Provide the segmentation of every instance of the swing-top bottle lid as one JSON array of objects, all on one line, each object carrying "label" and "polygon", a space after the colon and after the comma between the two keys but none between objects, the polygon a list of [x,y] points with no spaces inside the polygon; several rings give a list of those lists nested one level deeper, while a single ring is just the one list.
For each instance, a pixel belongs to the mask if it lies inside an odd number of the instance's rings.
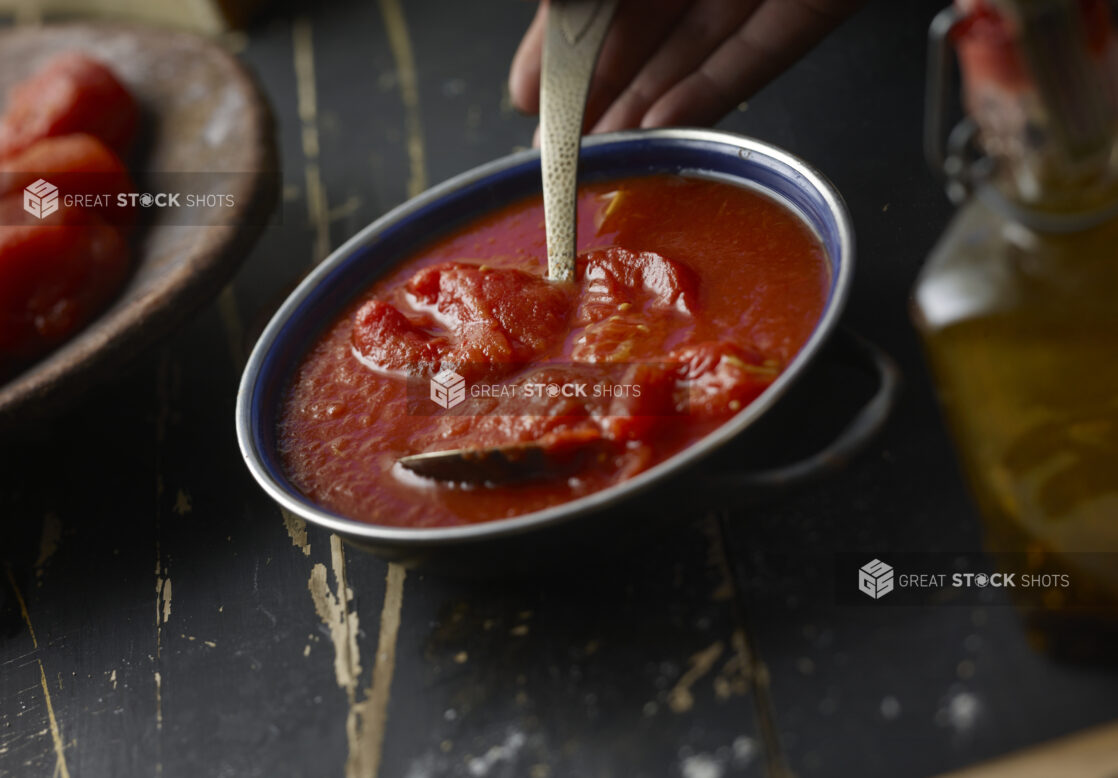
[{"label": "swing-top bottle lid", "polygon": [[1051,212],[1069,212],[1096,208],[1118,195],[1118,41],[1107,0],[955,0],[959,16],[949,33],[958,55],[962,74],[965,107],[977,126],[977,143],[994,161],[993,178],[1006,197],[1024,206]]}]

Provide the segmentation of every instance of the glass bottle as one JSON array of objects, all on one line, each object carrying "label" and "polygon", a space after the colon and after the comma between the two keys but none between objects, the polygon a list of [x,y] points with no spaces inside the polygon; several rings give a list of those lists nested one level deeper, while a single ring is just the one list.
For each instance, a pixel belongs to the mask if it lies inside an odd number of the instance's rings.
[{"label": "glass bottle", "polygon": [[[930,158],[946,172],[949,193],[961,206],[929,257],[914,290],[913,315],[924,342],[941,403],[965,473],[980,510],[988,549],[1016,557],[1030,574],[1068,574],[1071,586],[1044,588],[1043,600],[1023,598],[1031,636],[1055,653],[1094,656],[1118,646],[1118,44],[1105,0],[959,0],[933,22],[927,146]],[[941,155],[938,139],[948,41],[958,54],[968,118],[951,136],[947,153]]]}]

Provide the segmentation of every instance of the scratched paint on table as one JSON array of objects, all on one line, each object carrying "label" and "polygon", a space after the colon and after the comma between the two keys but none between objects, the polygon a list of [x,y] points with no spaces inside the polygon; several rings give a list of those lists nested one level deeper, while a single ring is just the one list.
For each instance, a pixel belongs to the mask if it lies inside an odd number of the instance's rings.
[{"label": "scratched paint on table", "polygon": [[331,244],[329,230],[329,204],[319,162],[320,146],[319,140],[317,94],[315,79],[313,30],[310,19],[299,17],[294,20],[292,30],[298,112],[301,123],[301,142],[304,159],[304,174],[305,196],[308,220],[313,230],[314,238],[311,261],[312,266],[322,261],[329,252]]},{"label": "scratched paint on table", "polygon": [[419,104],[419,90],[417,73],[411,40],[400,0],[378,0],[384,20],[396,67],[396,80],[399,85],[405,112],[406,149],[408,153],[410,172],[407,189],[409,197],[415,197],[427,188],[427,178],[421,114]]},{"label": "scratched paint on table", "polygon": [[327,567],[320,562],[313,565],[307,585],[317,614],[329,631],[335,654],[334,667],[337,684],[345,691],[352,707],[358,681],[361,674],[361,662],[357,644],[358,624],[358,613],[349,607],[355,595],[346,580],[344,555],[339,538],[334,534],[331,538],[331,565],[334,578],[334,590],[329,587]]},{"label": "scratched paint on table", "polygon": [[668,706],[675,713],[684,713],[691,710],[694,705],[694,697],[692,693],[692,686],[701,678],[709,673],[726,647],[720,639],[705,649],[694,654],[690,657],[688,670],[684,673],[668,695]]},{"label": "scratched paint on table", "polygon": [[[346,776],[376,776],[379,772],[395,658],[396,636],[399,628],[405,572],[398,564],[387,565],[385,597],[379,625],[377,650],[369,686],[359,698],[357,686],[363,670],[357,644],[358,616],[350,607],[354,592],[346,582],[345,552],[337,535],[330,536],[331,565],[336,588],[329,589],[326,566],[318,562],[312,567],[308,584],[315,610],[329,631],[334,650],[336,680],[347,700],[346,734],[349,752],[346,763]],[[318,162],[319,145],[313,28],[307,18],[297,18],[292,28],[299,115],[302,125],[302,148],[305,160],[305,180],[308,217],[315,231],[315,262],[325,256],[330,248],[328,199]],[[402,7],[394,0],[381,0],[380,7],[393,53],[404,106],[410,171],[407,193],[412,197],[427,187],[415,63]],[[284,524],[292,544],[310,557],[306,523],[283,510]],[[310,644],[305,646],[304,657],[310,654]]]},{"label": "scratched paint on table", "polygon": [[285,528],[294,546],[302,551],[305,556],[309,556],[311,552],[310,544],[308,539],[307,526],[306,521],[299,517],[291,513],[285,507],[280,509]]},{"label": "scratched paint on table", "polygon": [[[36,662],[39,672],[40,682],[48,719],[48,727],[56,757],[55,768],[55,774],[61,778],[71,778],[65,754],[65,748],[60,726],[57,720],[44,666],[41,657],[36,656]],[[27,628],[34,649],[37,653],[40,647],[28,610],[26,602],[13,574],[10,567],[6,565],[5,570],[11,590],[17,601],[21,616]]]},{"label": "scratched paint on table", "polygon": [[164,447],[166,443],[172,403],[171,358],[168,350],[163,350],[158,359],[155,378],[156,413],[155,424],[155,447],[156,479],[153,520],[155,541],[155,562],[154,567],[155,585],[155,648],[152,660],[155,704],[156,753],[155,774],[161,776],[163,769],[162,755],[163,705],[163,627],[170,615],[172,587],[167,563],[164,557],[161,545],[162,527],[162,505],[164,493],[164,482],[161,467]]}]

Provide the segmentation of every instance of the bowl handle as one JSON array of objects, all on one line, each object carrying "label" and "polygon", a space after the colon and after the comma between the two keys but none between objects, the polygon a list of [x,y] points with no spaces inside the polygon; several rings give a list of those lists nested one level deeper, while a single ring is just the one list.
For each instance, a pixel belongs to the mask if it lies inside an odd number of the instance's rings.
[{"label": "bowl handle", "polygon": [[715,495],[731,493],[738,497],[746,493],[759,496],[783,491],[840,469],[862,450],[883,427],[896,403],[901,388],[901,373],[893,359],[883,350],[846,327],[841,327],[829,345],[837,359],[877,379],[877,389],[831,441],[814,453],[792,463],[758,471],[711,473],[701,477],[701,484]]}]

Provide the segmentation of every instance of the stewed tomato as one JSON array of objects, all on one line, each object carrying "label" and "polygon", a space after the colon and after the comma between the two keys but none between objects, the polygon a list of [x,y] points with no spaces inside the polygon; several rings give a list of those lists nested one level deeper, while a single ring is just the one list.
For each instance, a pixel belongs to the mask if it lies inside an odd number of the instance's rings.
[{"label": "stewed tomato", "polygon": [[[824,307],[830,282],[829,263],[820,241],[792,210],[759,192],[708,179],[674,176],[650,176],[585,186],[578,199],[580,252],[574,284],[547,281],[541,200],[534,197],[489,214],[420,250],[378,281],[330,326],[294,373],[281,413],[280,446],[289,477],[312,499],[340,513],[374,523],[416,527],[446,526],[520,515],[598,491],[657,464],[719,426],[761,394],[808,339]],[[586,451],[576,470],[511,485],[449,484],[421,478],[394,464],[401,455],[465,447],[482,447],[530,441],[560,451]]]}]

